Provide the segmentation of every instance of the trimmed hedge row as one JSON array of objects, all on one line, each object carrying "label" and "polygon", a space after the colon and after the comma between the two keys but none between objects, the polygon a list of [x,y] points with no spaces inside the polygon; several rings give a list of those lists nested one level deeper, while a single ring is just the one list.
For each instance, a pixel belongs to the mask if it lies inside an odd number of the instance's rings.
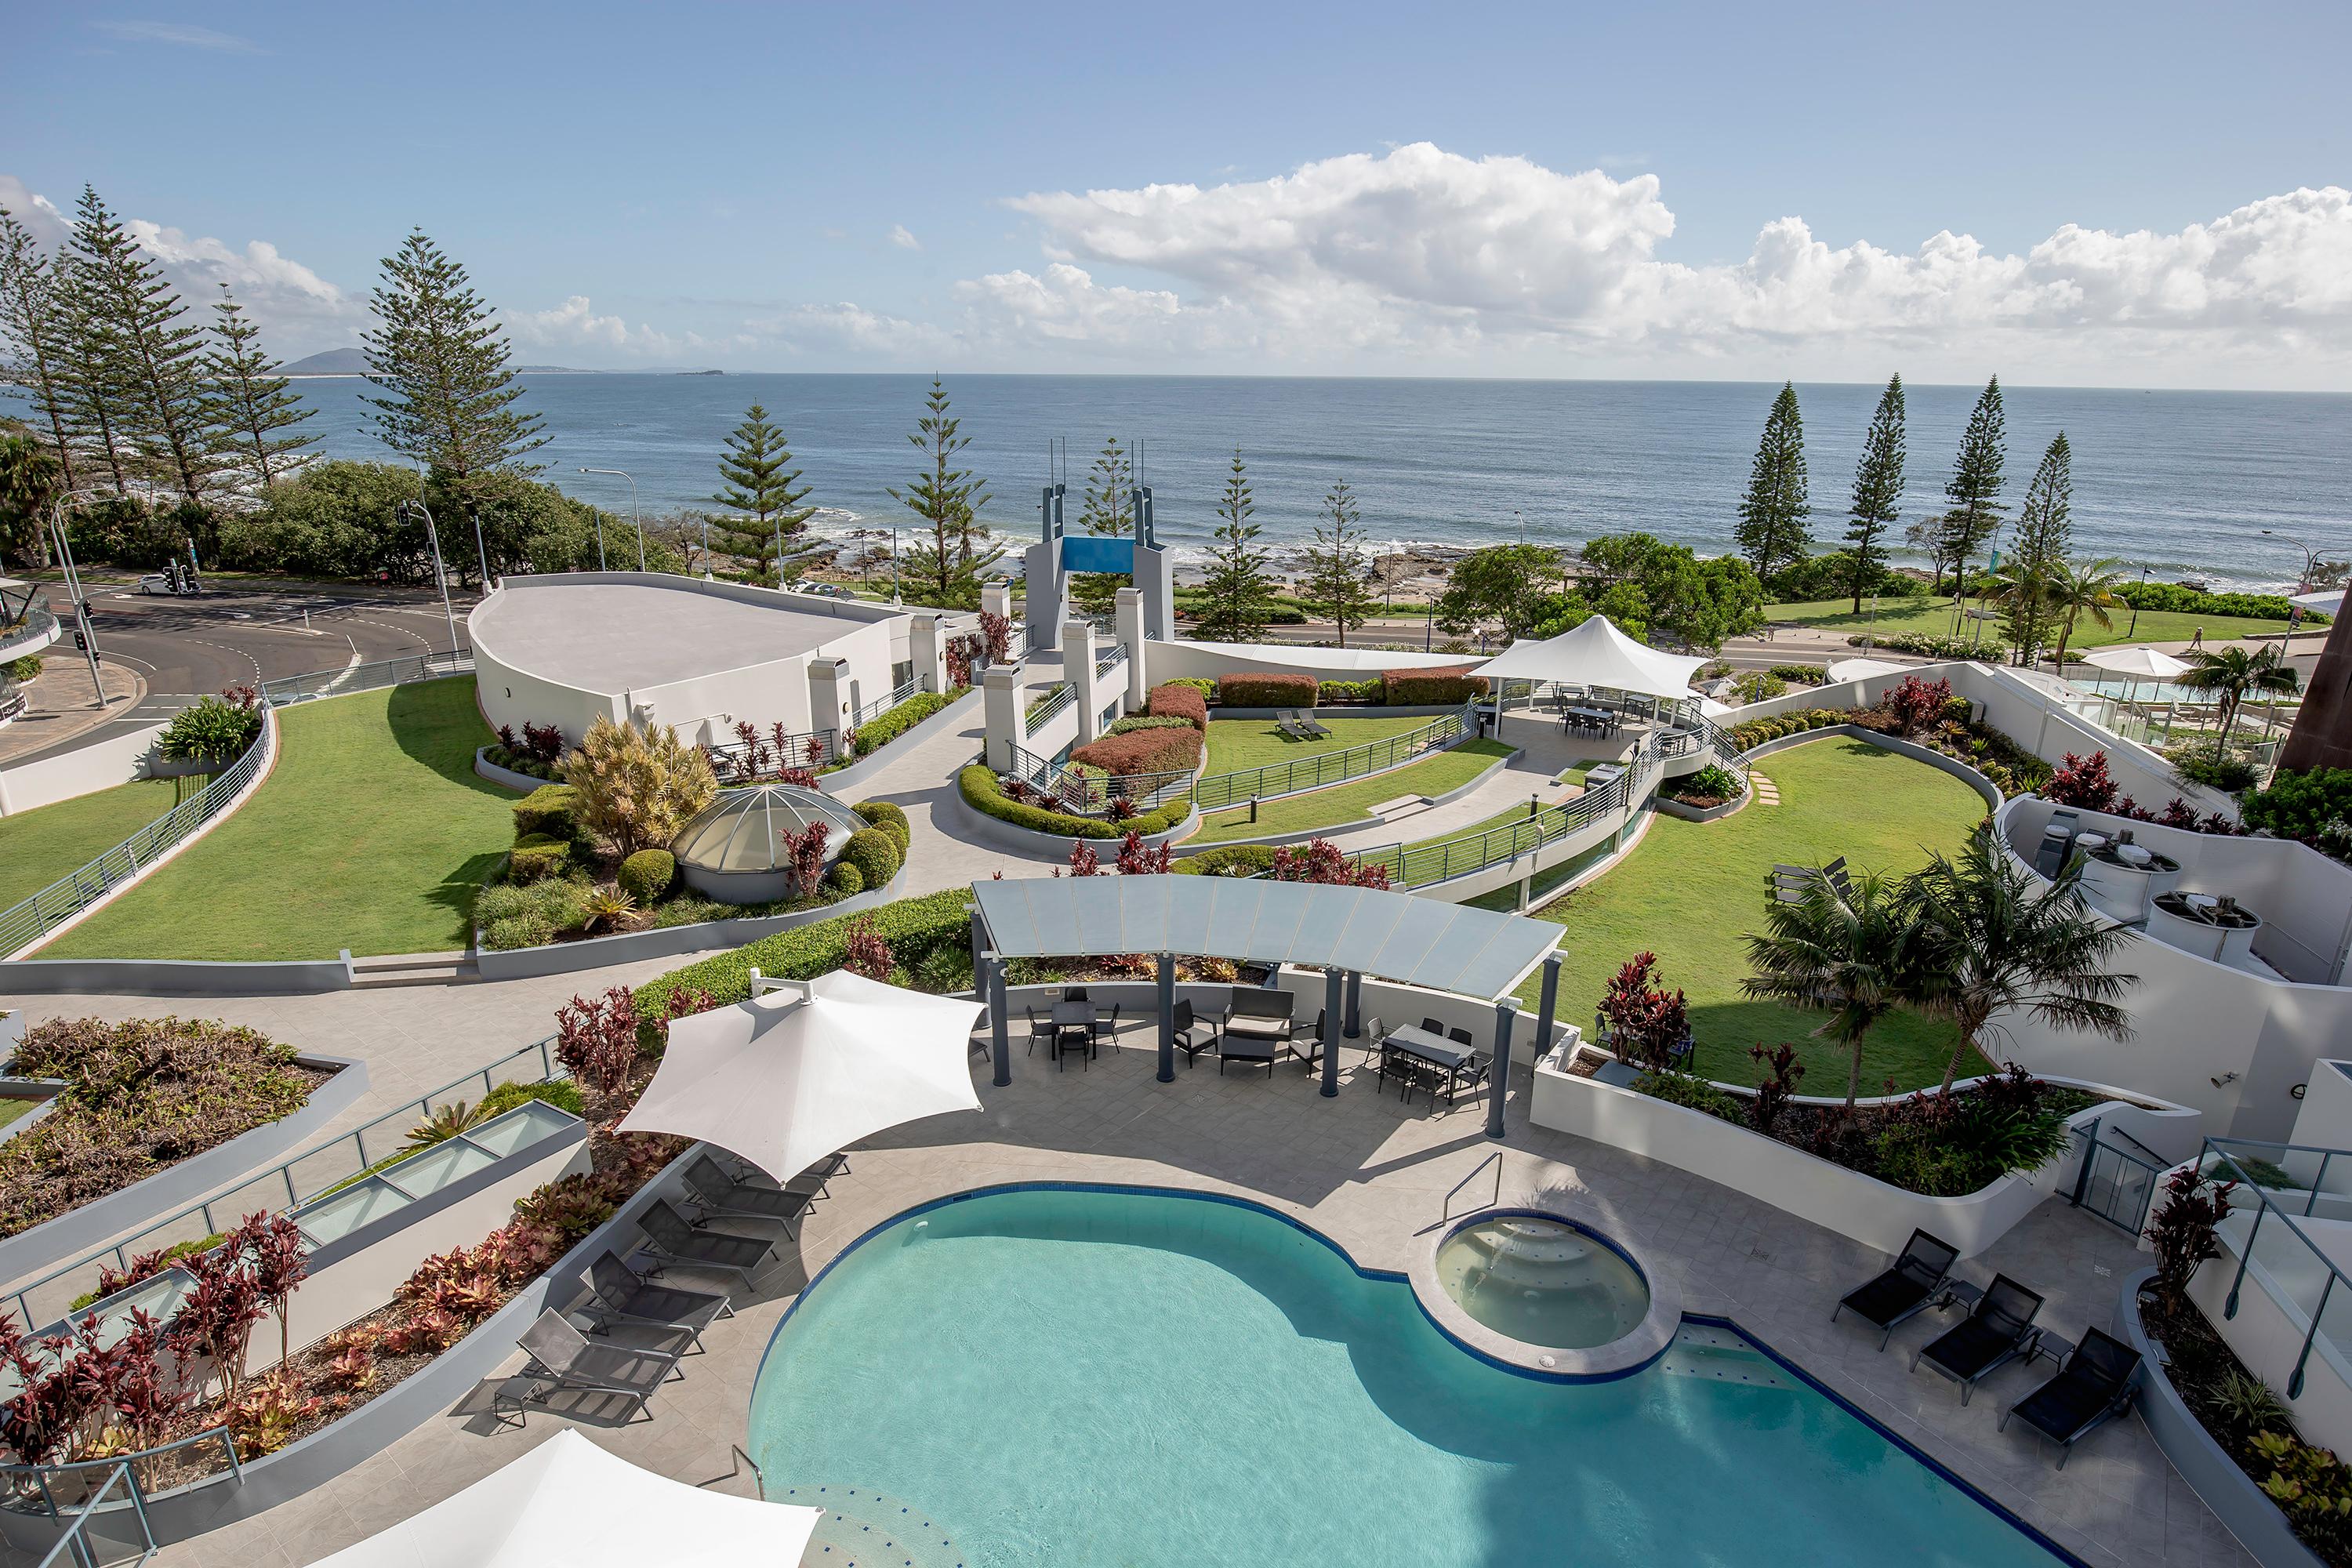
[{"label": "trimmed hedge row", "polygon": [[1171,871],[1181,874],[1207,875],[1249,874],[1272,869],[1275,857],[1274,847],[1264,845],[1242,844],[1214,847],[1177,859],[1171,865]]},{"label": "trimmed hedge row", "polygon": [[1177,728],[1194,728],[1193,721],[1188,718],[1171,716],[1156,716],[1129,714],[1114,721],[1106,732],[1110,735],[1120,735],[1139,731]]},{"label": "trimmed hedge row", "polygon": [[1383,673],[1384,699],[1391,706],[1456,704],[1488,694],[1490,688],[1486,677],[1471,675],[1467,665],[1445,669],[1391,670]]},{"label": "trimmed hedge row", "polygon": [[1381,678],[1360,680],[1326,680],[1319,683],[1318,693],[1319,703],[1354,703],[1379,704],[1385,697],[1385,682]]},{"label": "trimmed hedge row", "polygon": [[968,686],[951,688],[947,693],[920,693],[887,710],[852,731],[851,740],[855,753],[861,756],[870,753],[958,700],[971,689]]},{"label": "trimmed hedge row", "polygon": [[676,864],[674,855],[667,848],[647,848],[635,852],[623,861],[616,875],[616,887],[642,907],[652,904],[667,892],[676,879]]},{"label": "trimmed hedge row", "polygon": [[969,948],[971,889],[961,886],[929,895],[892,901],[856,916],[838,916],[772,935],[671,972],[635,988],[634,997],[643,1037],[666,1014],[671,996],[681,989],[703,991],[722,1006],[749,997],[749,970],[756,965],[765,976],[786,979],[810,979],[841,967],[846,959],[847,931],[856,920],[871,920],[877,933],[891,946],[895,962],[913,972],[937,951]]},{"label": "trimmed hedge row", "polygon": [[1147,693],[1146,714],[1155,718],[1175,718],[1186,721],[1205,734],[1207,721],[1206,696],[1202,689],[1208,682],[1188,679],[1154,687]]},{"label": "trimmed hedge row", "polygon": [[1238,707],[1313,707],[1318,700],[1318,682],[1308,675],[1277,672],[1234,672],[1220,676],[1216,684],[1220,705]]},{"label": "trimmed hedge row", "polygon": [[1187,723],[1181,727],[1139,730],[1107,736],[1074,749],[1069,755],[1073,762],[1099,769],[1115,776],[1163,772],[1189,771],[1199,765],[1204,743],[1202,734]]},{"label": "trimmed hedge row", "polygon": [[984,814],[1026,830],[1064,837],[1118,840],[1132,830],[1147,837],[1166,832],[1183,821],[1191,808],[1189,800],[1182,800],[1142,816],[1114,821],[1097,820],[1013,801],[1005,796],[996,773],[982,764],[971,764],[959,774],[959,787],[965,802]]}]

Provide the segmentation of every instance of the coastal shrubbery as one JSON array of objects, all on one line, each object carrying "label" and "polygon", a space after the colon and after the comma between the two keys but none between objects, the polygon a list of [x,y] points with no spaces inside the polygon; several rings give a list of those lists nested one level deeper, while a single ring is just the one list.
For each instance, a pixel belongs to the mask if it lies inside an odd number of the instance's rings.
[{"label": "coastal shrubbery", "polygon": [[1217,690],[1220,705],[1230,707],[1311,708],[1317,702],[1317,681],[1310,676],[1280,672],[1234,672],[1218,677]]},{"label": "coastal shrubbery", "polygon": [[1213,683],[1202,680],[1187,679],[1174,681],[1153,687],[1147,695],[1146,715],[1155,718],[1175,718],[1186,721],[1205,735],[1207,721],[1207,696],[1213,689]]},{"label": "coastal shrubbery", "polygon": [[1391,706],[1421,706],[1458,704],[1488,694],[1490,688],[1486,678],[1470,674],[1468,666],[1432,669],[1391,669],[1382,674],[1383,700]]},{"label": "coastal shrubbery", "polygon": [[1149,837],[1166,832],[1183,821],[1191,808],[1190,800],[1180,800],[1159,810],[1123,819],[1105,820],[1083,816],[1053,808],[1047,796],[1018,780],[1003,779],[983,764],[972,764],[959,774],[959,791],[966,803],[984,814],[1024,829],[1062,838],[1118,839],[1131,830]]}]

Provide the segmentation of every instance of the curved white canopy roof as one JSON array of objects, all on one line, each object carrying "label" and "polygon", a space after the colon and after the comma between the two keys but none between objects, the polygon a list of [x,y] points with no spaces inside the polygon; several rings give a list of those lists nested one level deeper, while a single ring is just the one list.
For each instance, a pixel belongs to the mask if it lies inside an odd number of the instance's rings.
[{"label": "curved white canopy roof", "polygon": [[2166,680],[2187,671],[2192,667],[2186,661],[2148,647],[2095,648],[2083,655],[2084,661],[2095,667],[2127,676]]},{"label": "curved white canopy roof", "polygon": [[1595,615],[1570,631],[1541,642],[1518,641],[1475,670],[1486,677],[1591,686],[1673,699],[1687,698],[1693,675],[1707,661],[1704,658],[1672,655],[1654,649],[1628,637],[1604,616]]}]

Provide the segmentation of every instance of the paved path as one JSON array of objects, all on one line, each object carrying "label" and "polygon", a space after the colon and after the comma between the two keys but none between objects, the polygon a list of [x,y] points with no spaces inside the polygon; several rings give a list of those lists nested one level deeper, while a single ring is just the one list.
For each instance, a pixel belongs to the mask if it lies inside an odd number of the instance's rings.
[{"label": "paved path", "polygon": [[1351,852],[1402,842],[1418,842],[1460,831],[1538,797],[1546,807],[1575,797],[1580,790],[1554,781],[1562,769],[1580,762],[1616,761],[1629,756],[1640,731],[1623,731],[1612,738],[1572,737],[1564,733],[1556,719],[1507,712],[1499,739],[1523,751],[1469,793],[1447,804],[1393,820],[1336,831],[1325,836],[1338,847]]}]

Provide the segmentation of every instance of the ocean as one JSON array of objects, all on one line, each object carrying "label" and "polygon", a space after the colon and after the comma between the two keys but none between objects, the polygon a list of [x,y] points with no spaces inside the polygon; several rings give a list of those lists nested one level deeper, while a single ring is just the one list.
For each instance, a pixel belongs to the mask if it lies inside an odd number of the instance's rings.
[{"label": "ocean", "polygon": [[[1014,545],[1034,539],[1052,444],[1065,441],[1072,526],[1089,465],[1108,436],[1139,445],[1161,535],[1183,563],[1197,562],[1234,446],[1247,463],[1265,543],[1280,548],[1307,541],[1330,483],[1346,479],[1379,548],[1473,547],[1519,539],[1571,546],[1597,534],[1640,529],[1711,554],[1730,551],[1735,510],[1774,387],[1737,383],[951,375],[945,384],[971,444],[963,456],[994,491],[983,519]],[[2221,587],[2282,587],[2301,574],[2304,543],[2324,558],[2352,559],[2352,395],[2006,387],[2008,500],[2013,510],[2049,437],[2063,428],[2073,448],[2075,550]],[[532,374],[523,405],[545,418],[544,479],[625,514],[628,483],[575,470],[589,466],[629,470],[646,516],[707,504],[723,438],[755,401],[785,430],[827,534],[908,517],[886,492],[912,476],[919,459],[908,442],[929,379],[904,375]],[[1801,386],[1818,548],[1834,548],[1876,385]],[[1954,451],[1978,387],[1909,385],[1905,523],[1939,509]],[[328,456],[382,458],[359,378],[298,381]]]}]

